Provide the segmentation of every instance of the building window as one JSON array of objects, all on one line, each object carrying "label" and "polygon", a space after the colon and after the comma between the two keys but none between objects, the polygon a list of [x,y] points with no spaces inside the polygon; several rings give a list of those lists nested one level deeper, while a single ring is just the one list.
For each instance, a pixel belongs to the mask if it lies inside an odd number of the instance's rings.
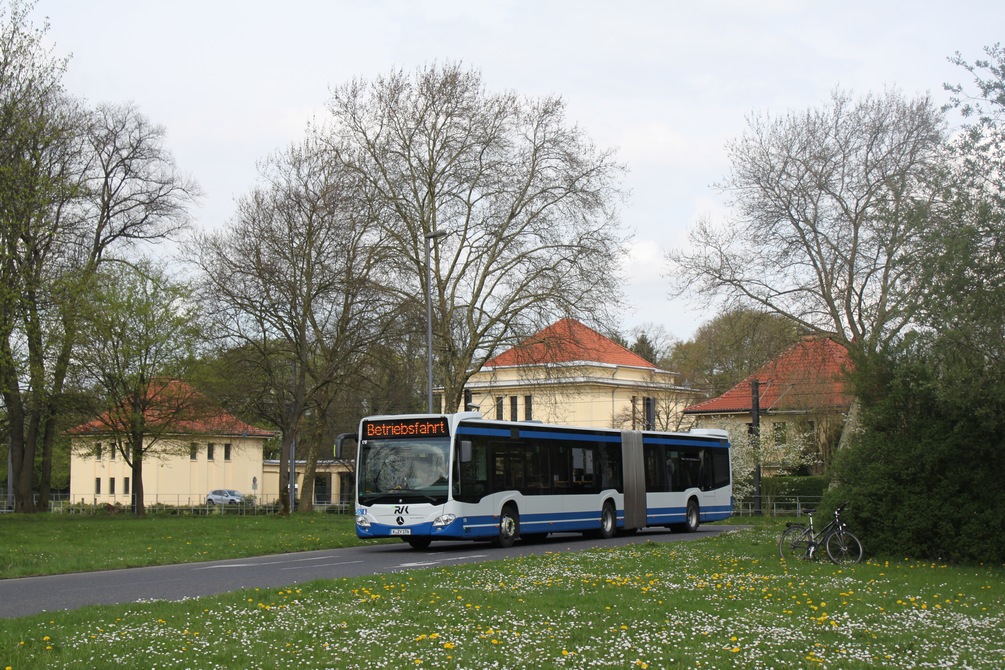
[{"label": "building window", "polygon": [[109,459],[111,460],[115,460],[116,456],[116,452],[117,450],[115,445],[114,443],[110,445],[109,454]]},{"label": "building window", "polygon": [[772,427],[775,445],[782,445],[787,443],[787,426],[786,422],[775,422]]},{"label": "building window", "polygon": [[123,488],[123,493],[127,495],[130,493],[130,478],[128,477],[124,477]]},{"label": "building window", "polygon": [[197,460],[197,455],[198,449],[196,443],[190,443],[190,460],[194,461]]},{"label": "building window", "polygon": [[501,397],[496,397],[496,420],[504,420],[504,399]]},{"label": "building window", "polygon": [[510,419],[513,421],[518,421],[518,396],[510,396]]},{"label": "building window", "polygon": [[525,411],[525,420],[529,421],[533,420],[533,403],[532,396],[528,395],[524,397]]},{"label": "building window", "polygon": [[100,461],[102,457],[102,444],[99,442],[95,443],[94,450],[94,456],[96,460]]},{"label": "building window", "polygon": [[101,479],[96,477],[95,482],[95,494],[100,496],[101,492]]},{"label": "building window", "polygon": [[215,444],[213,443],[207,443],[207,460],[212,461],[214,460],[214,456]]},{"label": "building window", "polygon": [[224,461],[231,461],[231,443],[224,443]]},{"label": "building window", "polygon": [[109,478],[109,494],[111,495],[115,495],[115,486],[116,482],[114,477],[110,477],[112,478]]}]

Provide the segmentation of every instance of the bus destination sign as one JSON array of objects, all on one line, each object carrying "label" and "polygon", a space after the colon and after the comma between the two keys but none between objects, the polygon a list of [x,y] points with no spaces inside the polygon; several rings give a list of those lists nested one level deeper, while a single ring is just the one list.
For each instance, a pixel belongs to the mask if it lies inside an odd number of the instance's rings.
[{"label": "bus destination sign", "polygon": [[363,431],[363,439],[376,438],[440,437],[445,437],[449,435],[446,417],[438,418],[418,418],[374,420],[364,422]]}]

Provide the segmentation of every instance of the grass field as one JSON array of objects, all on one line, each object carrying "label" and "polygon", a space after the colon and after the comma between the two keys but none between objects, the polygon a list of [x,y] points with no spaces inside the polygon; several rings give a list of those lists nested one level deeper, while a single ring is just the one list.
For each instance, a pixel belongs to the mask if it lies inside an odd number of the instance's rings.
[{"label": "grass field", "polygon": [[768,523],[685,544],[646,542],[627,547],[507,559],[489,563],[353,579],[334,579],[284,589],[256,590],[177,603],[151,602],[5,620],[0,628],[0,669],[57,668],[798,668],[1005,668],[1005,604],[1002,567],[956,567],[908,560],[872,560],[848,568],[822,562],[785,562],[777,556],[778,523]]},{"label": "grass field", "polygon": [[287,518],[272,515],[253,516],[215,515],[201,517],[157,516],[142,519],[126,516],[77,516],[50,514],[26,515],[0,515],[0,578],[6,578],[192,562],[351,546],[359,543],[355,535],[352,515],[298,514]]}]

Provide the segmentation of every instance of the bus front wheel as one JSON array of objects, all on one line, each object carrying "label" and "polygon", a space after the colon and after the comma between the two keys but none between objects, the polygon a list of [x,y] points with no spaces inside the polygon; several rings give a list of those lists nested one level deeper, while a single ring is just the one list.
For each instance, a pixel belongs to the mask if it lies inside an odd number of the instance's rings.
[{"label": "bus front wheel", "polygon": [[690,533],[695,532],[698,530],[700,523],[699,507],[697,501],[691,498],[688,503],[686,513],[685,530]]},{"label": "bus front wheel", "polygon": [[431,539],[427,537],[411,537],[407,538],[403,538],[412,548],[420,550],[428,548],[431,544]]},{"label": "bus front wheel", "polygon": [[495,542],[496,546],[502,548],[508,548],[512,546],[519,535],[519,515],[514,505],[506,505],[502,510],[499,521],[499,532]]}]

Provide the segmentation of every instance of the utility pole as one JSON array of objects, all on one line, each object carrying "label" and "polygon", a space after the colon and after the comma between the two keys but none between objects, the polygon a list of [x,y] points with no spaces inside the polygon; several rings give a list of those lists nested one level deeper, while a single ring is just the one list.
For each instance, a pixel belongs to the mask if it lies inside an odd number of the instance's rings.
[{"label": "utility pole", "polygon": [[432,293],[431,246],[434,241],[448,235],[450,231],[444,230],[433,230],[425,235],[426,296],[427,318],[427,397],[428,411],[431,415],[434,411],[433,400],[433,369],[432,324]]}]

